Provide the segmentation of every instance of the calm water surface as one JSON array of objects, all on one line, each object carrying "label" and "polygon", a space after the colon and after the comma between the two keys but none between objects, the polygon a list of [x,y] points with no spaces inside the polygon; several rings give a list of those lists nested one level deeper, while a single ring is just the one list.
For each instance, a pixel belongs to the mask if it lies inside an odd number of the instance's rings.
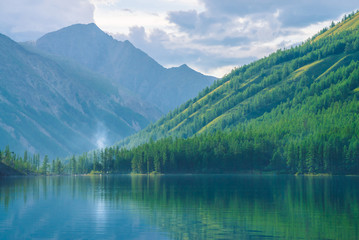
[{"label": "calm water surface", "polygon": [[123,175],[119,176],[36,177],[22,177],[0,178],[0,239],[7,239],[359,239],[359,177],[306,177],[284,176],[227,176],[215,175],[205,176],[199,175],[157,176],[152,177]]}]

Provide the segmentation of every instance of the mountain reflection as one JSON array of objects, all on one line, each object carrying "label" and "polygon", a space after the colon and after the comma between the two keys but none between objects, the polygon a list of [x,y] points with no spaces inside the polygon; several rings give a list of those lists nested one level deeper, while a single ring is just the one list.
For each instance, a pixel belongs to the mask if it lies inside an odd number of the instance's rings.
[{"label": "mountain reflection", "polygon": [[[140,238],[136,233],[150,231],[153,235],[144,235],[144,238],[151,237],[162,239],[294,239],[358,239],[359,213],[359,192],[358,188],[359,178],[355,177],[306,177],[284,176],[226,176],[222,175],[140,176],[123,175],[119,176],[36,177],[0,178],[0,233],[11,230],[11,224],[24,224],[31,219],[34,223],[28,227],[36,228],[26,232],[35,235],[48,225],[54,225],[53,229],[58,232],[56,237],[76,236],[75,229],[60,224],[66,222],[77,224],[81,221],[81,228],[77,229],[86,232],[86,225],[92,228],[88,231],[104,237],[112,237]],[[57,215],[54,208],[61,209]]]}]

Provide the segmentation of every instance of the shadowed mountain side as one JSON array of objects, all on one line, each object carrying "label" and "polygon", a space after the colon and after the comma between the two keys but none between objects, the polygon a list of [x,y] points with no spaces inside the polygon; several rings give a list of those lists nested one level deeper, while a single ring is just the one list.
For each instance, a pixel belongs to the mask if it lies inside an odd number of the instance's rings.
[{"label": "shadowed mountain side", "polygon": [[3,176],[12,176],[23,175],[23,174],[12,168],[0,162],[0,177]]},{"label": "shadowed mountain side", "polygon": [[16,153],[27,149],[32,153],[37,152],[54,156],[65,156],[71,154],[84,152],[106,144],[110,144],[139,130],[160,116],[160,112],[150,105],[140,101],[125,89],[120,89],[112,84],[109,80],[101,76],[97,76],[87,70],[64,61],[57,61],[27,50],[7,37],[0,34],[0,144],[1,149],[8,144]]}]

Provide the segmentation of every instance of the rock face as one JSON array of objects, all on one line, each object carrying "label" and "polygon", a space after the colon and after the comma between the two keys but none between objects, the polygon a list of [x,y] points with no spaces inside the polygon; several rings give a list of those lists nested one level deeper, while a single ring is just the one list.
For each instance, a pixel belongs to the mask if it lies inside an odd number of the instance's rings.
[{"label": "rock face", "polygon": [[159,64],[145,53],[135,47],[128,41],[121,42],[114,39],[102,31],[94,24],[77,24],[45,35],[36,42],[36,47],[42,51],[69,59],[93,71],[110,79],[117,86],[121,85],[136,93],[143,99],[158,106],[161,111],[165,113],[173,109],[191,98],[196,96],[200,90],[212,84],[215,78],[203,75],[193,70],[185,65],[175,68],[166,69]]},{"label": "rock face", "polygon": [[[130,92],[119,85],[115,85],[109,80],[86,69],[63,60],[48,57],[27,49],[0,33],[0,149],[8,145],[16,152],[20,153],[26,149],[33,153],[47,154],[51,156],[63,156],[84,152],[106,144],[110,144],[141,129],[160,117],[162,113],[155,107],[137,98]],[[82,56],[84,60],[87,56]]]}]

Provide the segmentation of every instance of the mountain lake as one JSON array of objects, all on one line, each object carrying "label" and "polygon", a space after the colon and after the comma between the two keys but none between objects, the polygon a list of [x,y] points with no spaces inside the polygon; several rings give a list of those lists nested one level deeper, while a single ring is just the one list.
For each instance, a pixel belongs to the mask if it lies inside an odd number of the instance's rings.
[{"label": "mountain lake", "polygon": [[14,177],[0,178],[0,239],[7,239],[217,239],[359,239],[359,177],[343,176],[298,176],[276,175],[164,175],[158,176],[136,175],[108,175],[104,176],[62,176],[40,177]]}]

